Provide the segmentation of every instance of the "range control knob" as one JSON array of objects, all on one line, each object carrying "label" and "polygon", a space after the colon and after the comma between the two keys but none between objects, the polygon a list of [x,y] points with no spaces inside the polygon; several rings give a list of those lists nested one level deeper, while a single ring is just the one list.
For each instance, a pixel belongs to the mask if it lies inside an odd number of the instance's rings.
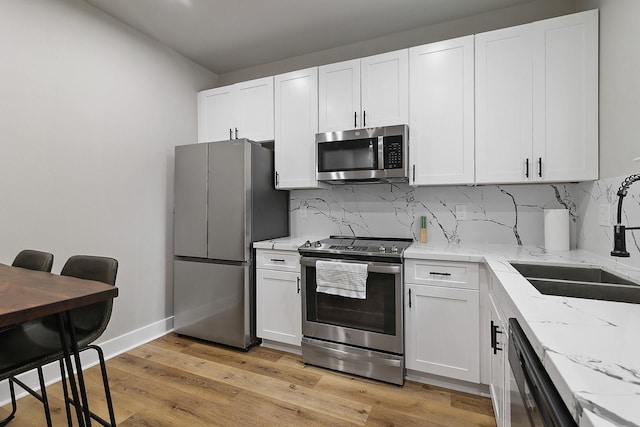
[{"label": "range control knob", "polygon": [[392,245],[391,250],[392,253],[397,253],[398,251],[398,247],[396,245]]},{"label": "range control knob", "polygon": [[311,247],[311,242],[308,240],[302,245],[306,248]]},{"label": "range control knob", "polygon": [[378,247],[379,252],[386,252],[386,249],[384,245],[382,243],[379,248]]},{"label": "range control knob", "polygon": [[320,241],[317,241],[314,243],[314,247],[318,248],[322,246],[321,242]]}]

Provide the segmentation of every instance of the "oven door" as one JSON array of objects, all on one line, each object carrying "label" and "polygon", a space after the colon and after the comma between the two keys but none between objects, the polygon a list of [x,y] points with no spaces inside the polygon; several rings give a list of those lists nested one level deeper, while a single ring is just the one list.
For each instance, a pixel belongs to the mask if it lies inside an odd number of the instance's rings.
[{"label": "oven door", "polygon": [[[404,350],[403,336],[402,265],[390,263],[306,257],[302,257],[302,331],[304,336],[354,346],[398,354],[403,354]],[[321,260],[354,263],[367,264],[366,298],[362,299],[345,297],[323,293],[316,291],[316,262]]]}]

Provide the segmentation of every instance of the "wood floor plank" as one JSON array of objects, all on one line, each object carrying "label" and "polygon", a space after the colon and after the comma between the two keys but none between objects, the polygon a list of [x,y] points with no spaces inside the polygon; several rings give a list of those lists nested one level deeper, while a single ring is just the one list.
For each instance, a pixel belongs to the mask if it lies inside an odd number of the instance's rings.
[{"label": "wood floor plank", "polygon": [[371,408],[371,406],[362,403],[343,399],[338,400],[322,393],[312,393],[309,388],[295,385],[281,380],[204,360],[194,356],[186,355],[177,361],[151,346],[134,349],[128,352],[136,356],[150,359],[162,364],[171,365],[190,373],[209,377],[221,381],[233,384],[246,390],[253,391],[312,410],[326,413],[337,418],[363,425]]},{"label": "wood floor plank", "polygon": [[258,349],[253,350],[249,353],[244,353],[211,345],[205,345],[197,343],[182,351],[182,353],[187,354],[217,363],[224,365],[241,369],[258,374],[264,375],[297,385],[307,387],[311,387],[315,386],[322,376],[322,374],[296,369],[292,369],[286,365],[278,364],[273,361],[264,359],[260,357],[253,357],[252,353],[258,352]]},{"label": "wood floor plank", "polygon": [[467,411],[474,412],[488,416],[493,418],[493,408],[489,399],[465,393],[453,393],[451,399],[451,406],[456,408],[463,409]]},{"label": "wood floor plank", "polygon": [[247,392],[242,392],[234,402],[235,412],[238,416],[236,425],[241,426],[263,426],[267,427],[276,426],[299,426],[312,427],[339,426],[352,427],[362,425],[361,423],[355,423],[333,417],[325,412],[314,411],[294,404],[271,398],[265,395]]},{"label": "wood floor plank", "polygon": [[206,395],[207,398],[221,403],[228,404],[240,393],[241,389],[232,385],[205,377],[188,373],[173,367],[157,363],[151,360],[140,358],[130,354],[125,354],[111,361],[111,366],[122,371],[149,381],[165,382],[186,393],[193,393],[202,395]]},{"label": "wood floor plank", "polygon": [[[402,387],[306,365],[298,355],[261,347],[245,352],[174,334],[169,334],[107,361],[107,366],[117,423],[122,427],[189,426],[255,426],[352,427],[411,426],[495,427],[490,399],[408,381]],[[43,405],[31,396],[19,399],[17,416],[8,427],[38,426],[44,425]],[[107,413],[100,372],[98,366],[85,370],[85,379],[92,410],[106,418]],[[52,406],[54,426],[66,426],[61,387],[58,383],[47,388]],[[0,409],[0,417],[8,412],[8,405]]]}]

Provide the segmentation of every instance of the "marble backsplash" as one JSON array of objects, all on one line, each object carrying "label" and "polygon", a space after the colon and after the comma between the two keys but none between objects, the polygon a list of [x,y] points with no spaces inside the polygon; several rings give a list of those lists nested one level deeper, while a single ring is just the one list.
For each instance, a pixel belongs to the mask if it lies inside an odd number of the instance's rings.
[{"label": "marble backsplash", "polygon": [[[577,246],[582,249],[615,260],[620,263],[640,268],[640,230],[627,230],[626,235],[626,244],[627,250],[630,254],[630,258],[616,258],[610,256],[610,252],[613,248],[613,228],[612,224],[616,222],[617,208],[618,201],[617,192],[626,175],[594,181],[577,184],[575,192],[577,201],[576,211],[577,217]],[[640,181],[630,187],[627,195],[624,199],[623,206],[622,224],[629,226],[640,226]],[[604,208],[606,214],[607,206],[609,213],[608,226],[600,225],[600,209]]]},{"label": "marble backsplash", "polygon": [[344,235],[419,238],[420,216],[427,216],[428,242],[483,244],[487,243],[544,246],[543,208],[566,208],[570,210],[571,224],[571,247],[576,248],[576,227],[577,221],[576,184],[500,185],[478,186],[422,187],[415,188],[404,184],[335,185],[328,189],[291,191],[291,235]]}]

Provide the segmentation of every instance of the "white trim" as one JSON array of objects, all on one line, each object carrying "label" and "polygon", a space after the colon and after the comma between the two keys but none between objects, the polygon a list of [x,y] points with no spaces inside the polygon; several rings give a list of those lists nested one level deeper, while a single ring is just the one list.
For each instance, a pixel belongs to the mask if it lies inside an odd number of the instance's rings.
[{"label": "white trim", "polygon": [[[174,317],[171,316],[138,329],[129,332],[125,334],[102,342],[99,339],[95,344],[99,344],[102,349],[107,360],[141,345],[165,335],[173,330]],[[47,387],[61,380],[57,362],[54,362],[43,367]],[[16,377],[35,390],[39,390],[39,383],[36,371],[32,370]],[[82,353],[82,364],[85,369],[98,364],[98,357],[94,350]],[[4,406],[10,402],[10,396],[7,380],[0,382],[0,406]],[[16,395],[18,399],[29,394],[16,385]]]}]

